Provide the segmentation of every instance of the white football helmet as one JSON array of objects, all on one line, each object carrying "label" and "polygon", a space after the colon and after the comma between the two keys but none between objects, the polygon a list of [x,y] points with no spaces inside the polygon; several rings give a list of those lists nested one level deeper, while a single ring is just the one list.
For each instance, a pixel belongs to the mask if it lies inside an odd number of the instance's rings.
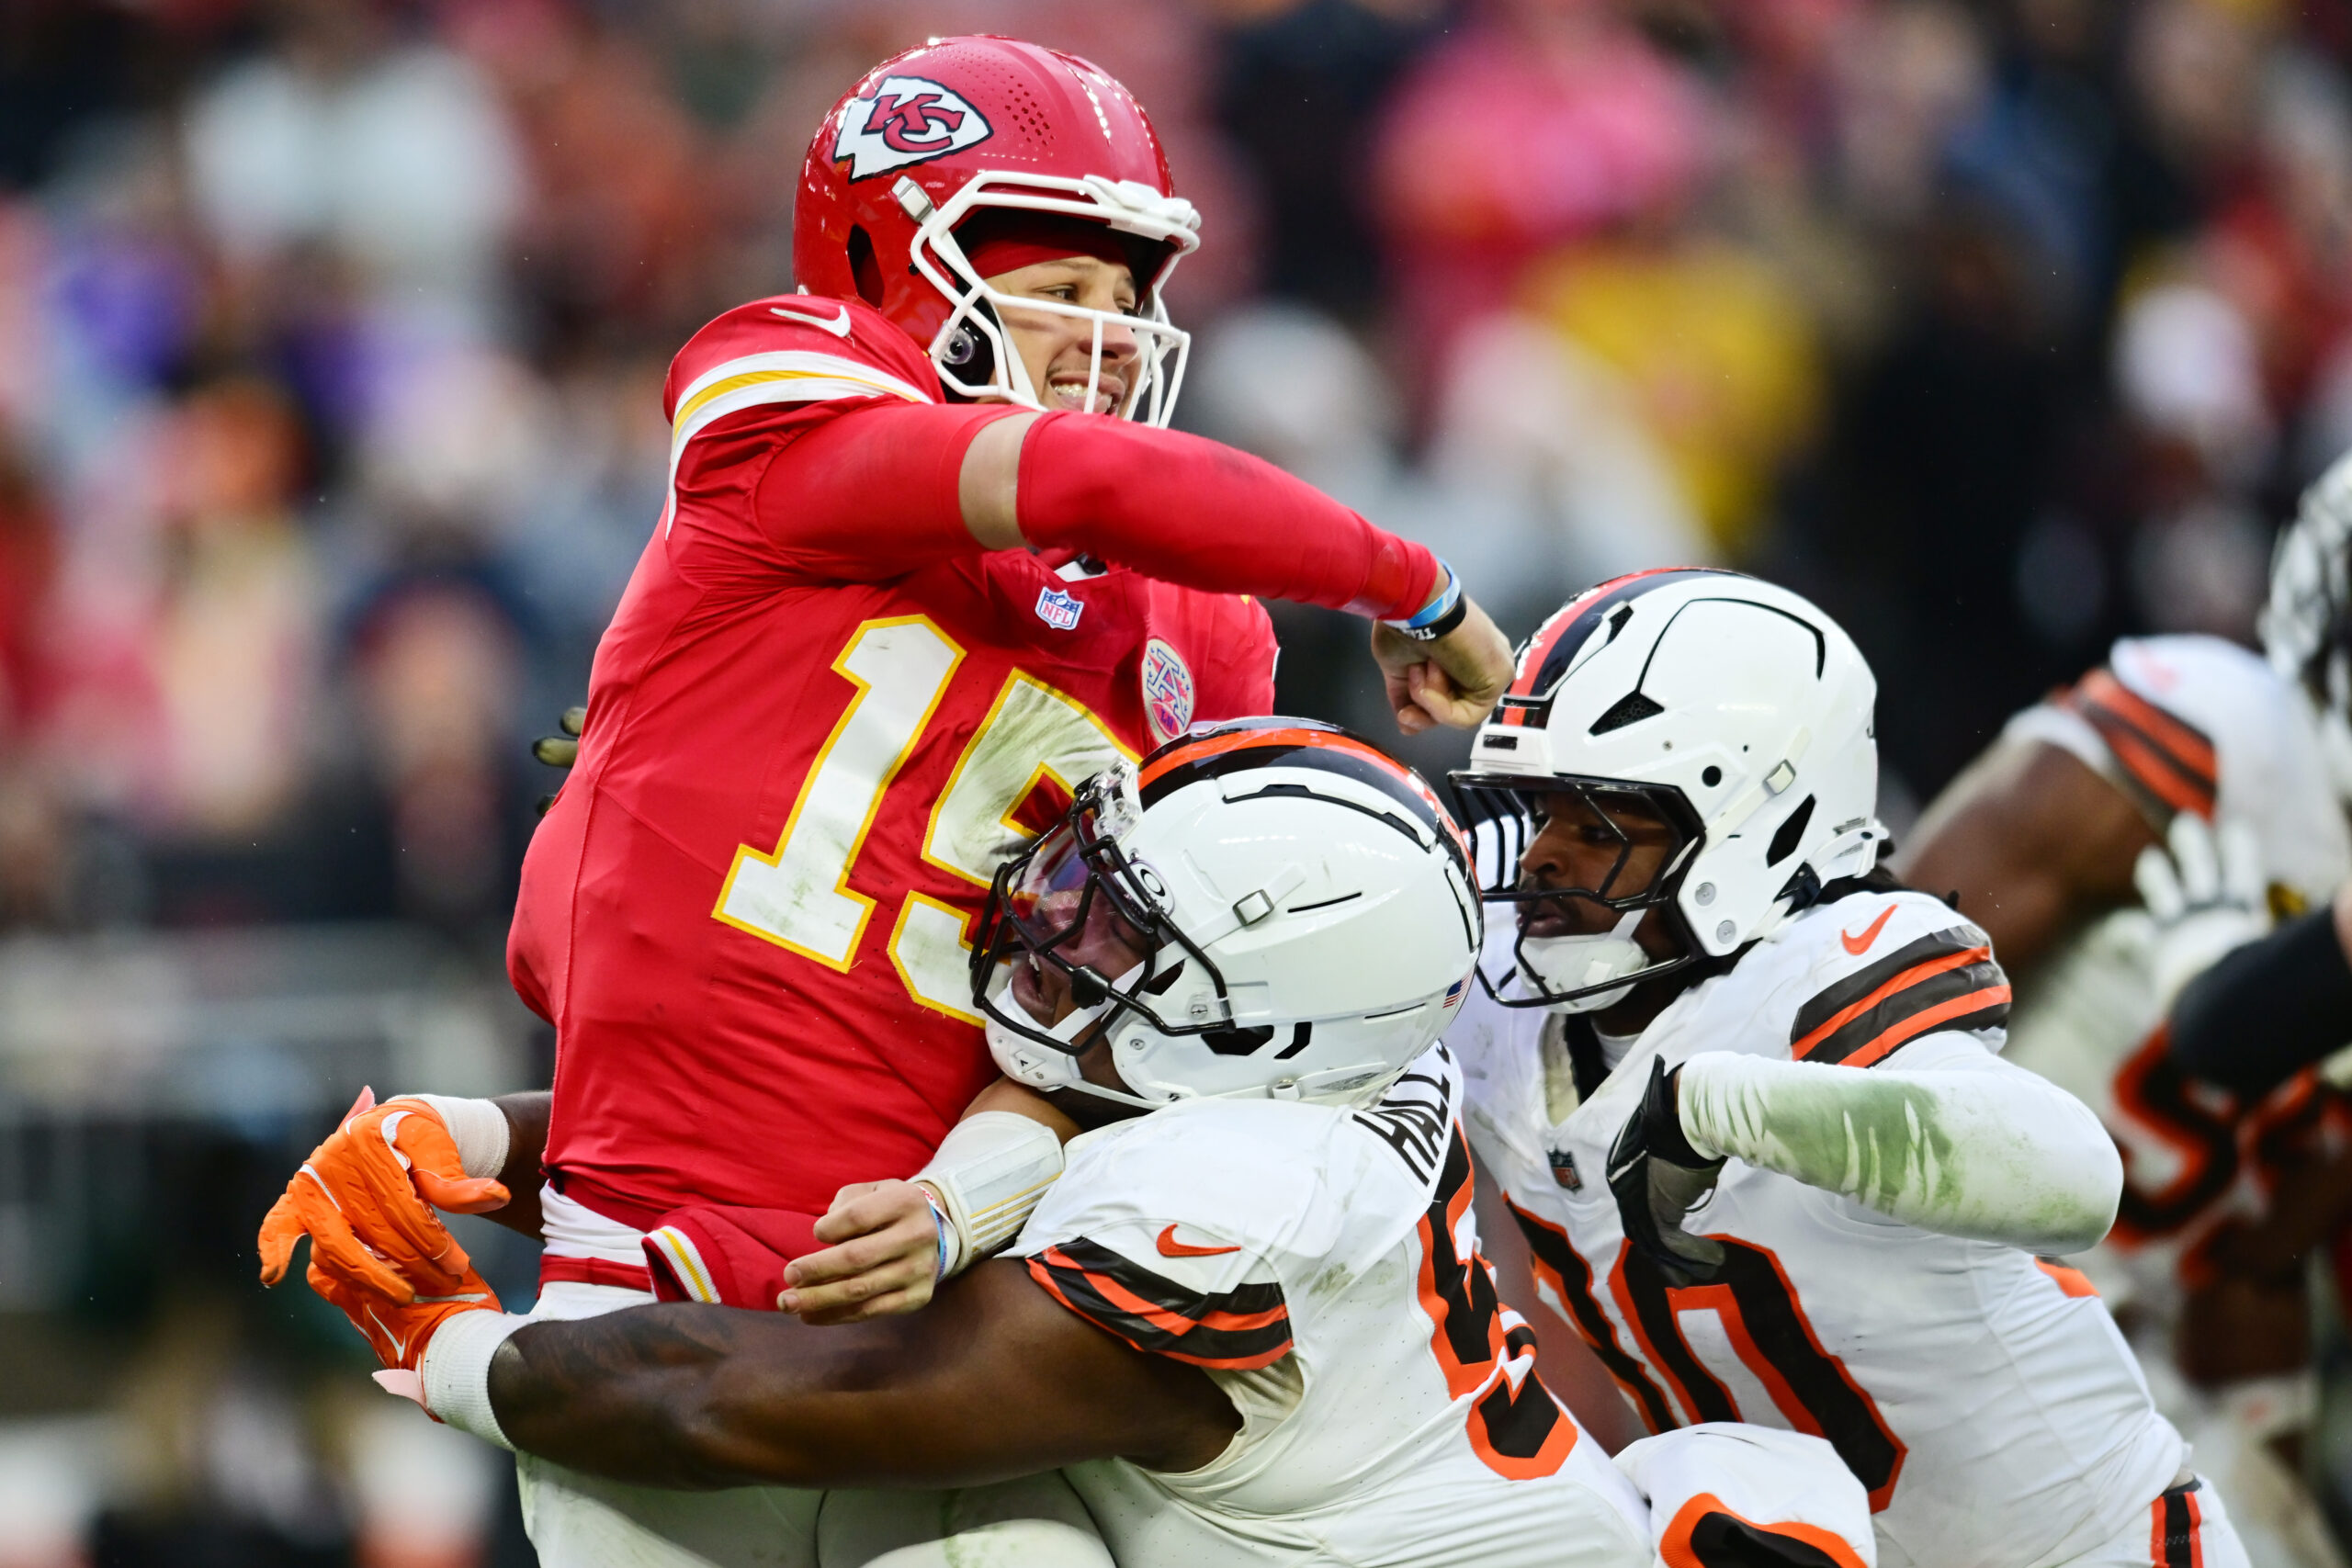
[{"label": "white football helmet", "polygon": [[[1201,727],[1135,764],[1120,763],[1082,784],[1063,823],[1000,869],[973,940],[975,996],[997,1064],[1011,1077],[1041,1089],[1071,1089],[1147,1108],[1193,1097],[1240,1096],[1342,1102],[1373,1098],[1445,1031],[1465,993],[1482,934],[1481,912],[1461,830],[1420,778],[1363,741],[1314,721],[1271,717]],[[1011,991],[1016,966],[1052,967],[1068,979],[1077,1009],[1053,1027],[1039,1022]],[[1127,1095],[1083,1080],[1077,1061],[1101,1022]],[[1111,922],[1123,932],[1114,951],[1139,955],[1125,974],[1105,974],[1080,953]]]},{"label": "white football helmet", "polygon": [[2280,533],[2274,550],[2269,594],[2260,618],[2260,632],[2267,659],[2275,671],[2303,691],[2314,707],[2324,755],[2339,798],[2352,804],[2352,453],[2340,457],[2304,493],[2296,520]]},{"label": "white football helmet", "polygon": [[[1875,817],[1874,677],[1838,624],[1800,595],[1737,572],[1668,568],[1617,579],[1589,589],[1551,616],[1521,652],[1515,680],[1453,781],[1476,827],[1486,898],[1517,906],[1522,933],[1513,948],[1523,986],[1506,993],[1499,976],[1482,976],[1505,1004],[1587,1012],[1611,1005],[1638,982],[1739,949],[1815,898],[1826,883],[1869,873],[1888,833]],[[1566,791],[1594,807],[1634,797],[1679,835],[1646,886],[1619,886],[1634,846],[1602,812],[1600,819],[1622,840],[1615,863],[1596,887],[1521,888],[1518,857],[1543,818],[1544,796]],[[1601,934],[1528,937],[1525,919],[1540,904],[1571,899],[1600,905],[1618,918]],[[1634,931],[1652,908],[1663,908],[1680,952],[1660,959],[1636,943]]]}]

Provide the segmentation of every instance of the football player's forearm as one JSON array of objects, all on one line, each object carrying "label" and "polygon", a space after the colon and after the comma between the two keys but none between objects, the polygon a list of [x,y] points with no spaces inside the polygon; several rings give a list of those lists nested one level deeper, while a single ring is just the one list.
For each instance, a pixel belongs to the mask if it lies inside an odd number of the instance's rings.
[{"label": "football player's forearm", "polygon": [[768,1478],[733,1472],[720,1459],[723,1446],[707,1416],[713,1373],[726,1365],[734,1336],[730,1314],[712,1308],[691,1313],[672,1305],[526,1326],[501,1346],[490,1364],[488,1392],[500,1428],[515,1449],[556,1460],[574,1469],[640,1483],[688,1489],[711,1489]]},{"label": "football player's forearm", "polygon": [[1031,546],[1074,547],[1183,587],[1323,605],[1390,620],[1411,616],[1444,584],[1442,570],[1426,548],[1376,528],[1348,508],[1276,468],[1227,446],[1182,433],[1052,412],[1029,426],[1019,466],[1018,524]]},{"label": "football player's forearm", "polygon": [[[1392,619],[1417,614],[1445,581],[1435,558],[1263,461],[1196,436],[1121,422],[991,406],[877,404],[834,419],[776,454],[759,481],[753,506],[786,565],[818,581],[871,581],[988,548],[1061,547],[1087,552],[1180,586],[1320,604]],[[1005,432],[980,439],[1000,420]]]},{"label": "football player's forearm", "polygon": [[527,1091],[498,1097],[492,1101],[505,1117],[510,1133],[507,1157],[497,1178],[511,1194],[509,1202],[500,1209],[487,1213],[481,1217],[536,1239],[542,1235],[541,1189],[543,1182],[543,1159],[548,1129],[552,1097],[549,1091]]},{"label": "football player's forearm", "polygon": [[1893,1218],[1928,1230],[2058,1255],[2082,1250],[2103,1237],[2113,1220],[2121,1188],[2121,1165],[2111,1140],[2087,1108],[2047,1081],[1984,1055],[1981,1066],[1853,1068],[1706,1052],[1682,1065],[1678,1104],[1685,1134],[1701,1155],[1727,1156],[1852,1199]]},{"label": "football player's forearm", "polygon": [[591,1472],[647,1484],[695,1488],[764,1483],[799,1485],[977,1484],[1114,1454],[1172,1469],[1194,1468],[1216,1456],[1238,1423],[1227,1402],[1198,1371],[1130,1350],[1055,1304],[1016,1262],[993,1262],[949,1284],[922,1313],[816,1328],[786,1315],[684,1304],[637,1309],[579,1321],[532,1325],[513,1336],[491,1362],[489,1393],[501,1429],[515,1447]]}]

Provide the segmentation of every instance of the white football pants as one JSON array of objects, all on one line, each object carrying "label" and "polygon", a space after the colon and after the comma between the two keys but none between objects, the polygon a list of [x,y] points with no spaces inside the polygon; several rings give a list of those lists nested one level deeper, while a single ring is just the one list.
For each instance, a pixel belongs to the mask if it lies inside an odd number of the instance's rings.
[{"label": "white football pants", "polygon": [[1114,1568],[1089,1513],[1058,1472],[978,1488],[941,1492],[821,1491],[772,1487],[693,1493],[634,1486],[588,1476],[528,1454],[516,1455],[523,1516],[542,1568]]},{"label": "white football pants", "polygon": [[[938,1491],[826,1491],[771,1486],[689,1493],[627,1484],[583,1474],[535,1455],[515,1455],[522,1516],[542,1568],[1115,1568],[1087,1508],[1058,1472],[970,1489]],[[551,1284],[544,1288],[532,1316],[569,1320],[651,1303],[650,1294],[601,1285]]]},{"label": "white football pants", "polygon": [[2070,1559],[2056,1568],[2251,1568],[2251,1559],[2231,1522],[2218,1489],[2199,1476],[2165,1493],[2131,1526],[2096,1550]]}]

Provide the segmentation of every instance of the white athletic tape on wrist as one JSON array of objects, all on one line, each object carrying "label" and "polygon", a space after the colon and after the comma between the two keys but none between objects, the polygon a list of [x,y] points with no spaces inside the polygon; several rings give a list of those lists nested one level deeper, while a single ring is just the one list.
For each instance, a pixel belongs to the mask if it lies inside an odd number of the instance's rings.
[{"label": "white athletic tape on wrist", "polygon": [[458,1313],[442,1322],[426,1348],[418,1367],[426,1409],[446,1424],[511,1450],[514,1447],[500,1427],[491,1404],[489,1376],[492,1357],[508,1337],[532,1320],[518,1314],[481,1311]]},{"label": "white athletic tape on wrist", "polygon": [[914,1178],[937,1192],[955,1234],[955,1254],[945,1272],[951,1274],[997,1249],[1015,1235],[1064,1166],[1061,1143],[1049,1129],[1026,1117],[1005,1111],[980,1111],[953,1128],[930,1163]]},{"label": "white athletic tape on wrist", "polygon": [[505,1115],[493,1100],[424,1094],[404,1094],[395,1099],[420,1101],[431,1108],[441,1119],[458,1152],[464,1175],[472,1179],[495,1179],[503,1172],[509,1153],[511,1131]]}]

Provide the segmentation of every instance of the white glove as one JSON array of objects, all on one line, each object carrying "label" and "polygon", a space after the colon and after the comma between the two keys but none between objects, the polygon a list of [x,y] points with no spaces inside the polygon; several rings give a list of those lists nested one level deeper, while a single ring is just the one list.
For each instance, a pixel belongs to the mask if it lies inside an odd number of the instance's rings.
[{"label": "white glove", "polygon": [[2158,1006],[2167,1013],[2182,987],[2224,954],[2267,933],[2272,924],[2259,846],[2251,829],[2241,821],[2222,821],[2217,829],[2185,810],[2173,818],[2165,847],[2151,846],[2142,852],[2134,869],[2134,881],[2156,929],[2152,964]]}]

